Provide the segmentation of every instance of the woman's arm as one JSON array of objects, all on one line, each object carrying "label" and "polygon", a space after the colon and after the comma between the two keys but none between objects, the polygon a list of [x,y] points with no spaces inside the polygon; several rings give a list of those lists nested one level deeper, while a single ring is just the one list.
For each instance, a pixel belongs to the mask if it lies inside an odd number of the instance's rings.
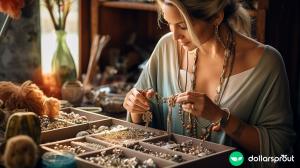
[{"label": "woman's arm", "polygon": [[[256,128],[244,122],[235,116],[231,114],[224,128],[222,128],[226,133],[228,135],[239,144],[248,151],[252,153],[256,154],[260,153],[260,149],[259,136]],[[223,113],[228,113],[224,111],[222,111],[223,115],[226,115]]]}]

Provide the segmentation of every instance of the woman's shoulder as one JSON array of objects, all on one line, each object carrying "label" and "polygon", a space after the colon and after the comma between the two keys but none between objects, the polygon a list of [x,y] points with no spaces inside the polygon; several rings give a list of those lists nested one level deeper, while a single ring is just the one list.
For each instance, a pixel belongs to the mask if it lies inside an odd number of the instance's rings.
[{"label": "woman's shoulder", "polygon": [[173,39],[172,37],[172,33],[167,33],[161,37],[157,43],[152,55],[156,55],[156,57],[160,57],[162,56],[159,56],[163,54],[164,56],[165,57],[170,55],[174,55],[175,50],[176,46],[176,44]]},{"label": "woman's shoulder", "polygon": [[175,44],[172,36],[172,32],[167,32],[169,33],[164,34],[159,40],[157,44],[157,45],[162,46],[174,46],[174,44]]},{"label": "woman's shoulder", "polygon": [[157,43],[154,49],[148,62],[150,64],[158,64],[164,62],[163,60],[166,59],[170,59],[175,53],[173,52],[177,51],[173,49],[177,46],[172,38],[172,33],[167,33],[161,37]]},{"label": "woman's shoulder", "polygon": [[275,62],[279,63],[283,62],[283,59],[281,54],[277,49],[272,46],[268,45],[264,45],[264,52],[263,56],[266,57],[267,60],[272,61],[274,62],[272,63],[277,63]]},{"label": "woman's shoulder", "polygon": [[263,53],[261,55],[260,62],[259,60],[258,66],[259,66],[265,69],[270,69],[270,71],[275,71],[285,69],[285,67],[283,59],[279,51],[273,47],[269,45],[263,45]]},{"label": "woman's shoulder", "polygon": [[249,38],[243,41],[239,49],[240,54],[238,59],[247,67],[251,67],[262,66],[265,68],[270,67],[270,68],[280,66],[283,64],[283,60],[281,55],[279,51],[273,47],[256,41],[252,39]]},{"label": "woman's shoulder", "polygon": [[[273,47],[269,45],[264,44],[257,47],[257,50],[262,50],[259,55],[259,59],[256,65],[257,72],[260,72],[260,75],[262,75],[262,73],[270,75],[271,74],[275,75],[278,74],[286,73],[285,64],[283,59],[279,51]],[[255,54],[255,51],[254,52]]]}]

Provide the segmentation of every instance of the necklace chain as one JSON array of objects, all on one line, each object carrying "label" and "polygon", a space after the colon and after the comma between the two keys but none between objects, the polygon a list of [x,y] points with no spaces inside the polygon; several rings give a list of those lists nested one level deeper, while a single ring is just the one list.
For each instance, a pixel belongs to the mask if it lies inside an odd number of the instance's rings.
[{"label": "necklace chain", "polygon": [[[221,39],[219,39],[220,43],[225,47],[224,56],[224,61],[223,65],[222,70],[219,81],[219,85],[216,89],[216,93],[217,93],[215,98],[214,101],[219,107],[220,105],[222,96],[224,92],[228,82],[230,76],[232,72],[234,60],[235,52],[235,43],[232,30],[230,29],[229,33],[226,40],[227,46],[223,43]],[[230,61],[230,66],[228,66],[228,65]],[[225,80],[226,78],[227,77],[226,83]],[[224,81],[225,83],[224,85]]]},{"label": "necklace chain", "polygon": [[[226,44],[224,44],[222,40],[218,39],[220,43],[221,43],[225,50],[224,53],[224,62],[222,68],[222,70],[219,81],[219,85],[216,89],[216,96],[214,100],[214,101],[219,107],[222,97],[222,96],[228,83],[229,78],[228,77],[231,75],[233,64],[235,53],[235,44],[232,30],[230,30],[226,40]],[[197,135],[197,129],[198,121],[196,117],[191,116],[191,113],[188,113],[188,118],[186,122],[185,118],[186,112],[183,111],[182,106],[183,105],[180,105],[178,114],[181,120],[181,122],[183,127],[190,136],[196,137]],[[191,83],[191,91],[194,91],[196,86],[196,75],[197,65],[198,55],[197,50],[195,54],[192,70]],[[202,130],[203,134],[201,137],[202,140],[206,140],[212,132],[212,127],[217,124],[215,123],[210,123],[209,125],[204,128],[204,130]],[[187,84],[188,61],[188,51],[187,54],[187,66],[186,73],[185,90],[186,92]],[[230,61],[230,66],[228,66],[228,65]],[[225,82],[226,76],[227,80]]]},{"label": "necklace chain", "polygon": [[[180,105],[178,114],[180,118],[183,128],[185,128],[185,132],[190,136],[195,137],[197,136],[197,125],[198,123],[197,118],[192,116],[191,113],[185,113],[183,110],[182,105]],[[195,74],[197,67],[196,65],[198,57],[197,54],[198,49],[197,51],[196,49],[195,56],[193,62],[192,70],[191,83],[191,91],[194,91],[196,84]],[[187,54],[186,70],[185,83],[185,90],[183,91],[187,91],[187,83],[188,67],[189,63],[188,58],[188,51]]]}]

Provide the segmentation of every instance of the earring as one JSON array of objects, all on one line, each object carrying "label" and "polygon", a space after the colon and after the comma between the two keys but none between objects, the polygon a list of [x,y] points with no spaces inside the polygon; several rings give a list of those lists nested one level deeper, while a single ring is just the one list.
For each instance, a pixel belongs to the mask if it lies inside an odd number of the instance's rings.
[{"label": "earring", "polygon": [[217,40],[217,42],[218,40],[225,49],[225,44],[224,43],[221,39],[219,32],[219,25],[216,25],[214,32],[215,36],[215,37]]},{"label": "earring", "polygon": [[214,32],[215,36],[215,38],[219,41],[221,41],[219,34],[219,25],[216,25],[215,28]]}]

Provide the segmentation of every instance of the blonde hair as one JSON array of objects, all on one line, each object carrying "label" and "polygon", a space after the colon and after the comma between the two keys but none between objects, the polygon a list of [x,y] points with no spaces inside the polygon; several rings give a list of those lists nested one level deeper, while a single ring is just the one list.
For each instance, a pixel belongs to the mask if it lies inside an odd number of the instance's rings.
[{"label": "blonde hair", "polygon": [[[241,5],[237,0],[157,0],[159,6],[161,7],[163,3],[168,4],[175,6],[179,10],[185,21],[187,25],[188,31],[193,41],[197,44],[201,44],[194,31],[192,25],[192,19],[200,19],[208,22],[212,21],[219,12],[224,11],[224,17],[222,22],[228,25],[231,29],[235,31],[243,34],[250,37],[250,28],[251,24],[250,21],[250,17],[245,9]],[[162,14],[160,10],[159,20],[162,21]]]}]

